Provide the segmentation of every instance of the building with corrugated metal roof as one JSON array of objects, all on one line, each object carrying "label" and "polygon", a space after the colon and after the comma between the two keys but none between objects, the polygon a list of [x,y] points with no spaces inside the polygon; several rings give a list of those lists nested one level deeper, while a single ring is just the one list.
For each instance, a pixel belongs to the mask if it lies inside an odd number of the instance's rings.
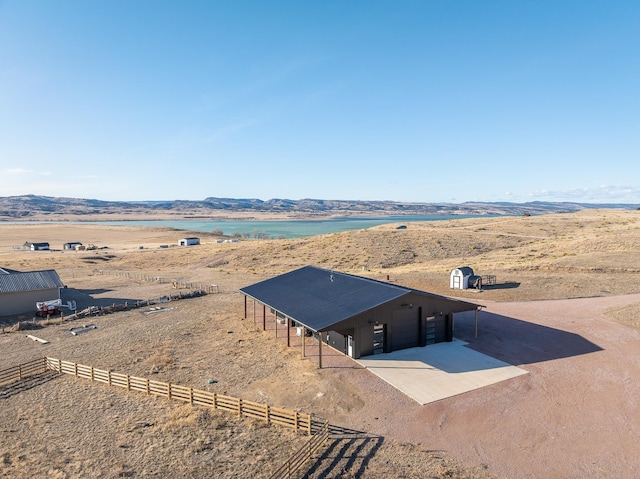
[{"label": "building with corrugated metal roof", "polygon": [[36,307],[35,303],[41,301],[46,301],[60,298],[60,288],[64,287],[63,283],[55,270],[48,270],[25,272],[21,272],[13,270],[0,268],[0,316],[4,316],[31,312],[35,312]]},{"label": "building with corrugated metal roof", "polygon": [[50,250],[50,246],[48,242],[25,242],[24,244],[24,248],[29,250],[36,251],[46,251]]},{"label": "building with corrugated metal roof", "polygon": [[353,358],[415,347],[421,347],[440,342],[453,341],[454,313],[468,311],[478,311],[482,306],[469,302],[430,293],[390,283],[311,266],[310,265],[240,289],[245,296],[245,319],[247,315],[247,297],[263,305],[262,319],[266,318],[268,307],[274,319],[290,326],[295,325],[311,332],[325,343]]}]

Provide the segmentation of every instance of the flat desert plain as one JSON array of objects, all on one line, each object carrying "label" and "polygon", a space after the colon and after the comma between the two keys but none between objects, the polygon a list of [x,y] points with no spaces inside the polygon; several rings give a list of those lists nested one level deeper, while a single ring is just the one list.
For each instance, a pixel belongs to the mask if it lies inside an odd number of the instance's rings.
[{"label": "flat desert plain", "polygon": [[[0,224],[0,266],[23,271],[55,268],[80,308],[155,298],[175,292],[172,281],[217,286],[218,293],[170,303],[166,311],[150,314],[146,308],[92,317],[96,329],[74,337],[69,331],[74,322],[52,322],[27,332],[16,325],[32,317],[4,318],[4,334],[0,334],[0,370],[44,355],[311,413],[330,420],[333,436],[305,477],[423,478],[635,478],[640,474],[640,457],[640,211],[592,210],[577,213],[413,223],[401,231],[391,224],[365,230],[292,240],[242,240],[237,243],[218,243],[213,235],[160,228],[113,227],[77,224]],[[251,420],[77,380],[65,374],[0,389],[0,474],[4,477],[267,477],[305,441],[305,436]],[[484,304],[479,317],[479,335],[475,337],[473,315],[456,316],[455,336],[469,343],[469,347],[524,369],[530,374],[422,406],[336,351],[324,351],[322,370],[310,338],[303,358],[298,337],[287,347],[283,331],[277,338],[271,321],[266,332],[251,316],[244,320],[244,299],[238,288],[308,264],[365,276]],[[497,281],[480,292],[448,289],[451,269],[470,265],[478,275],[494,275]],[[12,249],[26,241],[48,241],[56,251],[33,252]],[[98,250],[62,252],[62,244],[72,240],[96,244]],[[201,237],[201,246],[159,248],[190,235]],[[26,332],[48,340],[48,345],[29,340]]]}]

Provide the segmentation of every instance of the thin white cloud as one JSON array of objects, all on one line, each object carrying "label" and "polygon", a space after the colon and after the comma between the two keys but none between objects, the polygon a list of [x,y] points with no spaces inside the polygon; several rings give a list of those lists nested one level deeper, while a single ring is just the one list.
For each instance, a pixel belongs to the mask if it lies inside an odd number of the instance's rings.
[{"label": "thin white cloud", "polygon": [[529,199],[534,199],[550,201],[566,201],[596,203],[640,203],[640,187],[632,186],[602,185],[595,188],[576,188],[568,190],[542,190],[529,193]]}]

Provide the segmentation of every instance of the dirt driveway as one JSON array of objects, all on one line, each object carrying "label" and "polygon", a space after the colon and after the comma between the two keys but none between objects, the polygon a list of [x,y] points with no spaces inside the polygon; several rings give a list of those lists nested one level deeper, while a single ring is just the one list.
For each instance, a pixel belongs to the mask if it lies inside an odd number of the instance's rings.
[{"label": "dirt driveway", "polygon": [[603,312],[606,308],[640,301],[640,294],[616,297],[516,303],[490,303],[480,317],[479,337],[474,339],[473,315],[456,317],[456,336],[469,342],[469,347],[528,370],[530,374],[428,405],[416,407],[399,397],[391,401],[368,401],[350,426],[415,444],[422,444],[425,449],[445,451],[469,465],[486,464],[494,474],[511,478],[634,478],[640,469],[638,442],[640,438],[640,331],[603,318]]},{"label": "dirt driveway", "polygon": [[[152,365],[162,366],[158,377],[180,384],[201,386],[209,376],[218,379],[221,392],[311,412],[328,418],[334,426],[368,433],[372,437],[384,438],[384,446],[395,441],[411,445],[385,454],[383,447],[366,460],[365,477],[489,477],[479,472],[472,475],[390,474],[390,465],[409,467],[415,459],[424,462],[440,456],[454,459],[470,470],[486,465],[490,475],[505,478],[635,478],[640,467],[637,447],[640,431],[640,331],[606,319],[602,312],[609,307],[640,302],[640,294],[604,298],[500,303],[484,302],[488,307],[480,315],[479,337],[475,339],[473,315],[456,315],[456,336],[468,342],[470,347],[527,370],[529,374],[434,403],[421,406],[345,356],[331,350],[323,351],[323,369],[317,370],[317,354],[310,343],[306,360],[301,360],[299,348],[287,348],[282,335],[276,340],[272,331],[258,332],[251,321],[238,321],[239,297],[227,293],[184,302],[162,316],[146,316],[135,311],[96,318],[99,328],[89,335],[70,338],[67,325],[49,326],[43,333],[52,342],[46,354],[114,368],[144,377]],[[0,336],[0,347],[8,365],[32,359],[42,346],[26,339],[21,333]],[[81,424],[65,424],[64,428],[75,441],[92,432]],[[16,413],[9,406],[18,407],[18,416],[34,412],[16,401],[3,404],[8,418]],[[22,455],[38,462],[35,452],[21,449]],[[329,466],[319,471],[334,470],[336,458],[328,455]],[[231,312],[216,316],[214,329],[210,310]],[[70,392],[56,402],[76,401]],[[330,476],[325,473],[309,477],[342,477],[339,472]],[[89,408],[86,417],[103,412]],[[272,360],[275,356],[288,358],[283,363]],[[49,416],[45,415],[38,420],[45,425]],[[23,436],[23,444],[29,443],[30,436]],[[234,361],[228,361],[232,350]],[[42,394],[37,387],[32,393]]]}]

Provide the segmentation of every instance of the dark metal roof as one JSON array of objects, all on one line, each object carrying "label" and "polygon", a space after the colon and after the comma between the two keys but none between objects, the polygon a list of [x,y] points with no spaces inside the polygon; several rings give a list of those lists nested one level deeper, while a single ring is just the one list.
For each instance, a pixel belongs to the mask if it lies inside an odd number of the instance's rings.
[{"label": "dark metal roof", "polygon": [[44,271],[22,272],[11,272],[8,274],[0,274],[0,293],[9,293],[59,288],[65,286],[55,270],[42,270]]},{"label": "dark metal roof", "polygon": [[[413,292],[439,297],[431,294],[409,288],[361,277],[310,266],[306,266],[290,272],[240,289],[242,293],[253,298],[315,331],[324,330],[340,322],[392,300]],[[469,309],[475,309],[476,305],[469,302]]]}]

